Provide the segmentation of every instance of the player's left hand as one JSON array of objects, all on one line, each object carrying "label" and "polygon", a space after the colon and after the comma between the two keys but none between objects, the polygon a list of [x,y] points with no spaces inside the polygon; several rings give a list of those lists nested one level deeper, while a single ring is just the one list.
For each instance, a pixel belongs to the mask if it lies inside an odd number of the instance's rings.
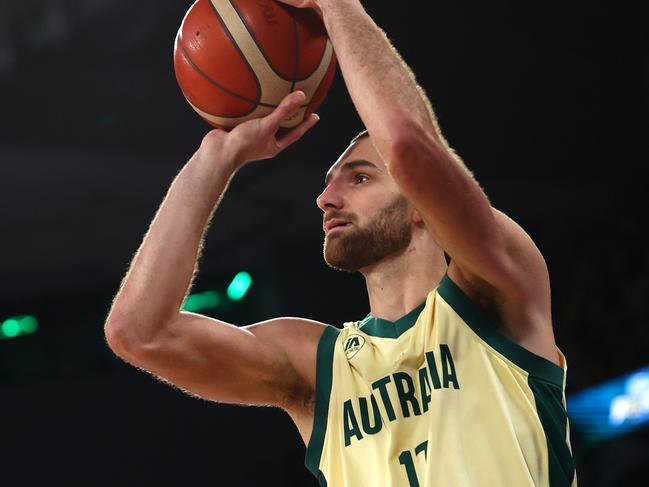
[{"label": "player's left hand", "polygon": [[312,114],[298,126],[288,131],[280,131],[280,124],[291,118],[305,101],[306,97],[304,93],[299,90],[286,96],[277,108],[270,114],[265,117],[247,121],[237,126],[229,133],[219,130],[215,130],[208,134],[214,138],[221,138],[227,147],[227,151],[233,158],[233,162],[236,168],[240,167],[252,161],[272,158],[297,141],[318,122],[319,118],[316,114]]}]

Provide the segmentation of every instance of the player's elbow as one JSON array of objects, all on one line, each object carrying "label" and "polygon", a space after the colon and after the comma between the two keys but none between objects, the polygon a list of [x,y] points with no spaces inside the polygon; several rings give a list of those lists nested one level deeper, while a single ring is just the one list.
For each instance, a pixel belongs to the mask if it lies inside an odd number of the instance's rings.
[{"label": "player's elbow", "polygon": [[441,160],[448,159],[449,155],[440,142],[437,137],[413,123],[404,123],[399,129],[395,129],[392,135],[385,145],[383,152],[386,159],[386,163],[391,171],[407,170],[407,168],[414,168],[417,162],[424,162],[428,163]]},{"label": "player's elbow", "polygon": [[434,137],[421,130],[415,129],[409,132],[396,135],[384,151],[385,162],[391,175],[397,182],[406,183],[410,181],[421,182],[423,174],[435,169],[440,173],[445,173],[452,160],[448,150],[443,147]]},{"label": "player's elbow", "polygon": [[125,359],[127,354],[126,351],[126,343],[122,334],[118,331],[117,327],[113,324],[106,323],[104,326],[104,335],[108,346],[112,352],[119,357]]},{"label": "player's elbow", "polygon": [[126,360],[130,356],[133,354],[135,348],[135,341],[129,335],[124,324],[113,321],[107,321],[104,326],[104,334],[108,347],[118,356]]},{"label": "player's elbow", "polygon": [[104,326],[104,333],[107,344],[114,353],[121,358],[127,361],[132,362],[135,357],[143,354],[150,345],[151,341],[137,332],[143,328],[129,320],[117,320],[108,318]]},{"label": "player's elbow", "polygon": [[104,332],[107,343],[114,352],[121,356],[121,353],[133,354],[140,350],[150,347],[159,337],[166,326],[173,322],[174,317],[169,315],[169,310],[145,309],[135,306],[133,302],[122,297],[115,300],[104,325]]}]

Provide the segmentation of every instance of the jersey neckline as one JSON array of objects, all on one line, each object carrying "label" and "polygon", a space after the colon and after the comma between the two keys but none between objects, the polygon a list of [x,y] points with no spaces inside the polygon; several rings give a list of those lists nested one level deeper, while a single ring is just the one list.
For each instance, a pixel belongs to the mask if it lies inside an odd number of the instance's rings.
[{"label": "jersey neckline", "polygon": [[[564,368],[526,349],[504,334],[471,300],[446,273],[436,288],[438,293],[469,327],[477,335],[491,347],[512,362],[532,375],[561,387],[565,377],[565,372]],[[414,326],[426,303],[425,301],[401,318],[394,322],[375,317],[369,313],[359,324],[359,329],[368,335],[381,338],[398,338]]]},{"label": "jersey neckline", "polygon": [[424,308],[426,303],[426,299],[414,309],[394,322],[373,316],[369,313],[363,320],[359,322],[359,328],[368,335],[383,338],[398,338],[408,330],[413,327]]}]

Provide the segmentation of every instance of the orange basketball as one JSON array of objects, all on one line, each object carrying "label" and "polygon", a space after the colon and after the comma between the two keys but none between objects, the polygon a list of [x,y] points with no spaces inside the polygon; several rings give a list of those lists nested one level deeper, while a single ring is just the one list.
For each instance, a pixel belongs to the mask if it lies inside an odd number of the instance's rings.
[{"label": "orange basketball", "polygon": [[286,95],[296,90],[306,93],[306,101],[294,115],[281,126],[288,128],[294,127],[307,118],[323,101],[332,83],[336,67],[335,55],[322,21],[313,10],[295,8],[269,0],[197,0],[190,8],[184,18],[175,41],[174,52],[174,64],[177,81],[188,102],[199,115],[214,127],[229,129],[249,119],[262,117],[270,113]]}]

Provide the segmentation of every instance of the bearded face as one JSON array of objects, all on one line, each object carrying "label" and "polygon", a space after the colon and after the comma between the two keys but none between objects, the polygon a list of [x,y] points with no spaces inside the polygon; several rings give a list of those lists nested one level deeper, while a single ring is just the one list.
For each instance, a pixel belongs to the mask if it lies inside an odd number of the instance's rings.
[{"label": "bearded face", "polygon": [[356,222],[342,230],[325,236],[323,253],[326,263],[335,269],[350,272],[354,272],[380,261],[390,255],[403,250],[409,245],[412,237],[408,212],[408,202],[402,195],[398,195],[393,201],[379,211],[377,215],[363,226],[358,226]]}]

